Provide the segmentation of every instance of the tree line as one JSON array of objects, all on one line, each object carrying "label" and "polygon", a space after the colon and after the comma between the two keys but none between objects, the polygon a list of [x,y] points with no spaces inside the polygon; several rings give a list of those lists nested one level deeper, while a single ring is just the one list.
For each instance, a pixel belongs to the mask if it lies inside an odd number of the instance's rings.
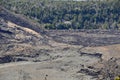
[{"label": "tree line", "polygon": [[45,27],[43,28],[50,29],[119,29],[120,27],[120,1],[118,0],[99,0],[93,1],[95,0],[81,1],[77,1],[71,0],[67,1],[51,0],[1,0],[0,4],[6,8],[18,14],[20,14],[24,15],[29,18],[39,23]]}]

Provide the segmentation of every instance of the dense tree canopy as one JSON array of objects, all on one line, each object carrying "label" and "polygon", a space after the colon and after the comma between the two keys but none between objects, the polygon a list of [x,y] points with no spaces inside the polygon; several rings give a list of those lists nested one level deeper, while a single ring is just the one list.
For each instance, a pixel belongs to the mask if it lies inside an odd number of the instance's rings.
[{"label": "dense tree canopy", "polygon": [[14,12],[18,14],[22,14],[29,18],[34,20],[38,22],[43,25],[46,29],[119,29],[120,23],[120,0],[101,0],[93,1],[95,0],[81,1],[77,1],[71,0],[67,1],[45,0],[3,0],[3,1],[1,0],[1,5]]}]

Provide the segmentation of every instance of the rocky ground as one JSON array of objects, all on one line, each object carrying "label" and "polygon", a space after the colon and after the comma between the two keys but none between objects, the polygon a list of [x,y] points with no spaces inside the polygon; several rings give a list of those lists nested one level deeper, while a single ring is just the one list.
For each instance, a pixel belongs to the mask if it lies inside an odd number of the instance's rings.
[{"label": "rocky ground", "polygon": [[120,36],[120,31],[118,30],[49,30],[48,32],[47,30],[47,35],[48,35],[53,38],[54,38],[54,40],[58,42],[71,44],[74,45],[82,45],[86,47],[89,46],[102,46],[115,44],[119,44],[120,42],[120,38],[119,34]]},{"label": "rocky ground", "polygon": [[39,32],[34,29],[19,25],[9,20],[5,20],[5,18],[1,17],[0,20],[0,80],[114,80],[114,77],[120,75],[120,31],[116,30],[79,30],[57,31],[59,30],[51,31],[44,31],[44,33]]}]

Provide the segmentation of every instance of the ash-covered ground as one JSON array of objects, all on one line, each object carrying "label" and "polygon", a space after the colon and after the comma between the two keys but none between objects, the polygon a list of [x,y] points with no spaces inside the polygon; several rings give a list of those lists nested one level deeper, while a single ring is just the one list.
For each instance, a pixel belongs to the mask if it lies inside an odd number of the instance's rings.
[{"label": "ash-covered ground", "polygon": [[[120,74],[120,31],[118,30],[61,30],[43,30],[34,25],[26,25],[30,23],[22,19],[24,18],[17,17],[12,13],[11,12],[9,16],[9,11],[3,10],[3,12],[0,12],[0,80],[114,80],[114,78]],[[19,21],[15,20],[17,19],[21,19]],[[27,24],[25,25],[23,27],[23,24]]]}]

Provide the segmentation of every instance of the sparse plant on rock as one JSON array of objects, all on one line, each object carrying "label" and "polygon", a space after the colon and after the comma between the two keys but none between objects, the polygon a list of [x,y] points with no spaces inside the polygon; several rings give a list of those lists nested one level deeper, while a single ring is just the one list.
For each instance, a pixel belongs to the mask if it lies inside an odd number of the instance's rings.
[{"label": "sparse plant on rock", "polygon": [[[120,74],[120,65],[118,65],[116,61],[118,60],[114,58],[111,58],[111,59],[104,63],[104,67],[102,68],[101,73],[103,77],[103,80],[114,80],[114,78],[115,78],[115,80],[120,80],[120,77],[116,77],[117,76]],[[116,78],[115,77],[116,77]]]}]

